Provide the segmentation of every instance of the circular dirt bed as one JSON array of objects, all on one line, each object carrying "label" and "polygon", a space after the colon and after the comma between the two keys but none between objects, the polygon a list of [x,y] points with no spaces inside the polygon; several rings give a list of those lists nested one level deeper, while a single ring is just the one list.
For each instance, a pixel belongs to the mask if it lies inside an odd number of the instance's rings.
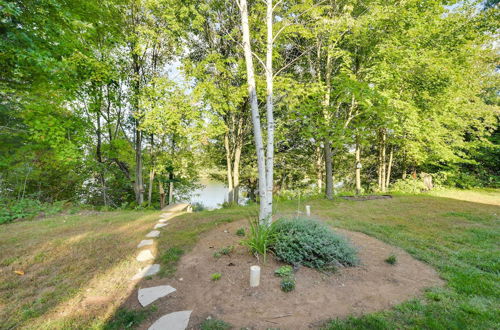
[{"label": "circular dirt bed", "polygon": [[[255,257],[250,255],[246,247],[238,245],[242,238],[234,234],[239,227],[247,227],[246,221],[240,221],[235,223],[223,225],[203,236],[191,252],[181,258],[175,278],[151,280],[141,283],[142,287],[166,284],[172,285],[178,291],[156,302],[157,312],[142,327],[147,328],[156,316],[180,310],[193,310],[189,327],[194,327],[210,316],[231,323],[235,328],[246,327],[257,329],[275,328],[288,329],[305,329],[320,325],[327,319],[362,314],[382,310],[421,294],[424,288],[441,285],[443,282],[431,267],[413,258],[401,249],[386,244],[362,233],[336,230],[349,238],[358,249],[361,263],[358,267],[344,268],[329,276],[315,270],[302,267],[295,273],[296,281],[296,289],[286,294],[280,290],[280,279],[274,275],[274,270],[283,264],[269,256],[266,264],[261,263],[261,285],[257,288],[249,288],[249,267],[258,263]],[[213,253],[228,245],[235,245],[232,255],[214,258]],[[391,254],[397,255],[397,265],[390,265],[384,261]],[[220,280],[212,282],[210,274],[222,273]],[[138,307],[137,298],[130,298],[129,303],[130,307]]]}]

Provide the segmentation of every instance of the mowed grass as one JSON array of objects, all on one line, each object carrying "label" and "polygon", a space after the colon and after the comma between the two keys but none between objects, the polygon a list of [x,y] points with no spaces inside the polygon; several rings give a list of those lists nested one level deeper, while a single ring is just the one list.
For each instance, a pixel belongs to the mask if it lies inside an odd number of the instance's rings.
[{"label": "mowed grass", "polygon": [[[398,196],[391,200],[379,200],[360,202],[332,202],[320,200],[309,202],[314,213],[334,226],[362,232],[380,239],[390,244],[401,247],[417,258],[433,266],[448,283],[442,288],[431,288],[423,296],[397,306],[391,310],[360,317],[352,317],[346,320],[334,320],[327,324],[326,328],[335,329],[500,329],[500,207],[495,205],[467,202],[461,200],[422,195],[420,196]],[[464,191],[459,197],[463,199]],[[478,197],[474,191],[474,199]],[[490,201],[490,195],[485,200]]]},{"label": "mowed grass", "polygon": [[[87,328],[114,313],[114,306],[127,290],[126,281],[119,281],[137,269],[134,259],[138,242],[154,225],[158,212],[144,212],[120,211],[118,212],[90,213],[83,215],[63,215],[40,220],[24,221],[0,226],[0,329],[9,329],[22,327],[35,329],[46,328]],[[18,275],[14,271],[22,271],[25,275]]]},{"label": "mowed grass", "polygon": [[[126,284],[139,265],[134,259],[137,252],[136,245],[153,226],[161,212],[111,212],[84,216],[63,216],[37,221],[23,222],[0,226],[0,328],[67,329],[120,329],[137,326],[149,311],[133,311],[121,309],[120,304],[134,289]],[[384,312],[324,323],[327,329],[390,329],[413,328],[444,329],[496,329],[500,323],[500,291],[499,206],[493,205],[491,195],[499,193],[490,191],[482,203],[432,196],[397,196],[390,200],[375,200],[359,202],[340,200],[329,201],[319,199],[300,202],[300,210],[307,204],[311,205],[313,216],[320,218],[334,226],[363,232],[406,250],[417,258],[434,266],[447,284],[442,288],[432,288],[424,295]],[[195,245],[200,235],[220,224],[255,216],[258,208],[254,205],[180,215],[168,222],[155,246],[161,268],[160,277],[173,276],[178,260]],[[298,206],[296,201],[276,203],[277,216],[294,214]],[[27,272],[22,277],[14,273],[18,268]],[[477,201],[480,193],[474,191],[474,197]]]}]

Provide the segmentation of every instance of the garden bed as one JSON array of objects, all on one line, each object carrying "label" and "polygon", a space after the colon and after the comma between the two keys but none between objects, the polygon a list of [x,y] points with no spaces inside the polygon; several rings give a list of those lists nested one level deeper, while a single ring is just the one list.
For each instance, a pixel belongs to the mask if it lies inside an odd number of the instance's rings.
[{"label": "garden bed", "polygon": [[[337,230],[342,234],[348,237],[359,250],[361,265],[356,267],[341,268],[331,276],[303,266],[295,273],[296,287],[294,291],[287,293],[280,291],[280,278],[274,275],[274,271],[283,264],[269,256],[265,265],[261,259],[261,286],[253,289],[249,287],[249,267],[258,262],[254,256],[250,255],[247,248],[238,244],[243,239],[235,234],[238,228],[247,227],[246,220],[220,226],[204,235],[190,252],[181,258],[175,276],[169,280],[161,279],[146,280],[141,286],[150,286],[168,283],[178,290],[167,298],[157,302],[157,311],[140,327],[146,329],[159,315],[180,310],[193,310],[189,326],[196,326],[209,317],[226,321],[237,328],[242,327],[270,328],[275,327],[301,329],[320,324],[330,318],[343,317],[350,315],[359,315],[385,309],[421,294],[424,288],[442,285],[443,282],[431,267],[413,258],[404,251],[361,233]],[[232,245],[236,248],[229,254],[215,258],[214,253],[227,246]],[[130,297],[125,305],[130,308],[140,308],[136,297]],[[395,255],[398,261],[394,266],[384,261],[391,255]],[[212,280],[211,275],[219,272],[221,276],[217,281]]]}]

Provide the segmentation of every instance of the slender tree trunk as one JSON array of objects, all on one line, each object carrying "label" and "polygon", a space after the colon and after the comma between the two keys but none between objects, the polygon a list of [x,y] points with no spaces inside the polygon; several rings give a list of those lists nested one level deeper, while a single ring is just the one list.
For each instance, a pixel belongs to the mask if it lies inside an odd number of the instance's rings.
[{"label": "slender tree trunk", "polygon": [[144,202],[144,194],[142,171],[142,133],[138,127],[139,123],[136,119],[135,138],[135,160],[136,164],[135,169],[135,183],[136,201],[139,206]]},{"label": "slender tree trunk", "polygon": [[96,152],[96,156],[99,168],[99,177],[98,175],[100,186],[101,184],[103,202],[105,206],[108,206],[108,200],[106,190],[104,171],[104,166],[102,156],[102,134],[100,113],[98,111],[97,113],[97,128],[96,132],[97,138]]},{"label": "slender tree trunk", "polygon": [[384,192],[386,191],[386,133],[384,128],[381,132],[381,140],[382,138],[381,145],[381,191]]},{"label": "slender tree trunk", "polygon": [[148,206],[151,206],[153,186],[155,174],[154,165],[154,157],[153,153],[154,141],[154,137],[152,133],[150,137],[151,138],[150,145],[150,149],[151,167],[149,177],[148,196]]},{"label": "slender tree trunk", "polygon": [[[325,164],[326,176],[325,180],[326,188],[326,199],[333,199],[333,165],[332,148],[331,143],[329,137],[326,137],[324,143]],[[331,120],[331,116],[329,110],[331,94],[331,53],[328,48],[325,79],[326,85],[326,92],[323,106],[323,110],[326,123],[327,126],[330,125]]]},{"label": "slender tree trunk", "polygon": [[165,193],[163,185],[161,181],[159,179],[159,187],[160,203],[160,207],[162,210],[165,206]]},{"label": "slender tree trunk", "polygon": [[229,133],[225,132],[227,133],[224,136],[224,145],[226,153],[226,166],[228,190],[228,197],[227,199],[228,203],[232,203],[234,199],[234,195],[233,174],[232,165],[231,152],[229,142]]},{"label": "slender tree trunk", "polygon": [[361,156],[361,149],[360,145],[359,136],[356,136],[356,140],[355,161],[355,172],[356,190],[356,194],[361,194]]},{"label": "slender tree trunk", "polygon": [[322,192],[323,180],[323,170],[322,166],[323,158],[323,154],[320,147],[317,147],[316,150],[316,167],[317,183],[318,191]]},{"label": "slender tree trunk", "polygon": [[[274,109],[273,90],[273,0],[267,0],[267,11],[266,15],[267,29],[267,39],[266,62],[266,91],[267,95],[266,100],[267,128],[266,173],[266,184],[267,190],[266,194],[267,204],[267,215],[269,218],[272,214],[273,204],[273,193],[274,145],[274,117],[273,113]],[[273,221],[270,217],[268,221]]]},{"label": "slender tree trunk", "polygon": [[239,180],[240,163],[242,147],[241,145],[237,144],[236,146],[234,158],[233,175],[233,186],[234,184],[233,200],[235,204],[239,204],[239,194],[240,178]]},{"label": "slender tree trunk", "polygon": [[154,169],[151,169],[149,174],[149,178],[148,195],[148,206],[151,206],[152,199],[153,183],[154,183],[155,171]]},{"label": "slender tree trunk", "polygon": [[332,149],[330,141],[329,141],[327,137],[324,142],[325,165],[326,179],[325,177],[326,189],[326,198],[331,200],[332,198],[333,200],[333,162]]},{"label": "slender tree trunk", "polygon": [[267,211],[266,188],[266,174],[265,153],[262,136],[259,111],[258,106],[252,54],[248,19],[248,9],[246,0],[241,0],[239,5],[241,13],[244,53],[246,65],[249,99],[252,115],[253,129],[257,156],[258,170],[258,178],[260,205],[259,218],[261,223],[266,223],[269,218]]},{"label": "slender tree trunk", "polygon": [[391,147],[389,156],[389,160],[387,168],[386,182],[385,187],[387,189],[389,188],[391,173],[393,162],[393,155],[394,147]]},{"label": "slender tree trunk", "polygon": [[173,183],[174,176],[173,172],[170,172],[169,175],[169,190],[168,201],[168,205],[169,205],[173,204],[174,192],[174,181]]}]

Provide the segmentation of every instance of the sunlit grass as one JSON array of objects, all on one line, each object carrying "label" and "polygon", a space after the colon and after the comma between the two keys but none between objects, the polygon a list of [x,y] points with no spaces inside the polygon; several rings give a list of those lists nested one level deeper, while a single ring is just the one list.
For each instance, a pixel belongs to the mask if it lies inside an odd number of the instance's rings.
[{"label": "sunlit grass", "polygon": [[[59,216],[37,221],[27,221],[0,226],[0,328],[65,329],[81,329],[124,328],[129,322],[133,328],[148,314],[133,310],[120,309],[121,304],[134,290],[134,285],[129,279],[141,265],[135,261],[138,243],[157,221],[159,212],[146,212],[118,211],[114,212]],[[493,329],[499,324],[500,287],[499,207],[485,202],[494,192],[486,192],[483,202],[472,202],[426,195],[414,196],[398,196],[392,199],[357,202],[341,200],[301,200],[300,208],[311,204],[313,217],[321,218],[333,226],[363,232],[406,250],[415,257],[432,265],[447,282],[445,287],[428,290],[423,297],[409,301],[385,312],[331,322],[326,327],[347,329],[354,328],[370,329],[417,328]],[[253,217],[257,209],[254,205],[249,207],[239,207],[181,215],[169,221],[153,248],[162,267],[160,277],[173,276],[179,259],[195,245],[201,235],[220,224]],[[278,216],[296,214],[297,200],[277,203]],[[23,270],[26,275],[15,275],[14,270]],[[478,191],[471,194],[477,198]]]}]

